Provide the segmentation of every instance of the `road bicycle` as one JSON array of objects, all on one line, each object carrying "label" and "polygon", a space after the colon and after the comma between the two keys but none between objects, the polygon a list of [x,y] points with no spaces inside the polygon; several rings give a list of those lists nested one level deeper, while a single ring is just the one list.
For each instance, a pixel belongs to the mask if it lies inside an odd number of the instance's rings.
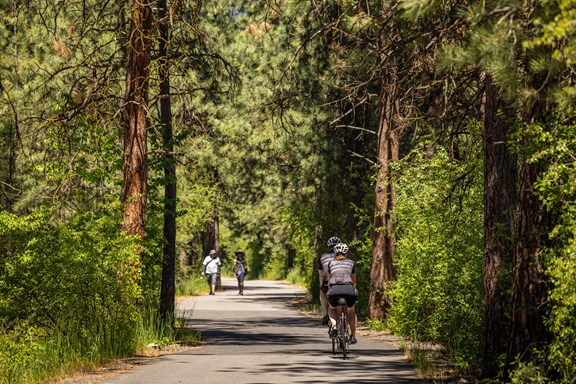
[{"label": "road bicycle", "polygon": [[340,350],[344,359],[346,359],[348,351],[350,339],[350,333],[348,319],[348,309],[345,298],[339,298],[338,301],[336,324],[334,328],[331,325],[330,329],[330,334],[332,341],[332,353],[335,354]]}]

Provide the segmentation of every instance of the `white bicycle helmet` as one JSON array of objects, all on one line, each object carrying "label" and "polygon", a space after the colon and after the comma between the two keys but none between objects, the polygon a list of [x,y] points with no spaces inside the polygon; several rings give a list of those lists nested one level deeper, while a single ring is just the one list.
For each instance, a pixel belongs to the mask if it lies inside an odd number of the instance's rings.
[{"label": "white bicycle helmet", "polygon": [[343,243],[339,243],[334,246],[334,252],[337,254],[342,254],[346,255],[348,253],[349,249],[348,245]]},{"label": "white bicycle helmet", "polygon": [[334,236],[334,237],[329,238],[327,243],[328,247],[332,247],[339,243],[341,243],[341,240],[337,237]]}]

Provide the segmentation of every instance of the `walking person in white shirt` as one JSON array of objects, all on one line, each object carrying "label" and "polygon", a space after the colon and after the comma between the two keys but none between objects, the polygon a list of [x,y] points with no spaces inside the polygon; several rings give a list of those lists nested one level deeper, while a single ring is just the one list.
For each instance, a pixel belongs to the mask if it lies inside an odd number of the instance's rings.
[{"label": "walking person in white shirt", "polygon": [[207,255],[202,264],[202,276],[206,275],[207,279],[210,289],[210,295],[214,295],[215,293],[217,281],[218,276],[220,273],[221,262],[215,250],[211,250],[208,256]]}]

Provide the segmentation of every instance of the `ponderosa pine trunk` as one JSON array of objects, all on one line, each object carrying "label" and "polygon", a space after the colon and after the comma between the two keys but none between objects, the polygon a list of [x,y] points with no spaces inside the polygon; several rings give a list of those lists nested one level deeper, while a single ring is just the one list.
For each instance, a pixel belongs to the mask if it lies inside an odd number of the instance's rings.
[{"label": "ponderosa pine trunk", "polygon": [[550,335],[545,326],[548,292],[548,281],[545,270],[542,253],[548,243],[548,237],[553,224],[552,215],[547,211],[542,202],[536,195],[533,188],[541,172],[537,164],[522,163],[519,172],[519,187],[517,210],[516,238],[514,246],[512,293],[512,309],[510,325],[510,333],[507,357],[508,368],[512,368],[517,361],[526,362],[535,357],[534,350],[540,349],[550,341]]},{"label": "ponderosa pine trunk", "polygon": [[485,86],[483,140],[484,138],[484,317],[482,374],[483,378],[494,378],[498,373],[498,357],[506,353],[506,339],[508,327],[508,312],[510,300],[509,294],[511,286],[511,270],[513,250],[513,236],[514,212],[516,200],[516,158],[510,151],[508,145],[508,133],[512,120],[506,119],[511,113],[505,113],[508,109],[503,102],[498,90],[492,83],[491,78],[486,78],[484,82]]},{"label": "ponderosa pine trunk", "polygon": [[125,205],[123,219],[123,229],[126,234],[144,237],[145,230],[147,190],[147,137],[146,133],[148,110],[148,100],[150,53],[151,47],[150,30],[153,16],[150,2],[146,0],[133,0],[131,10],[132,14],[131,29],[127,52],[127,66],[126,91],[123,103],[124,133],[124,164],[123,171],[124,175],[122,195],[122,200]]},{"label": "ponderosa pine trunk", "polygon": [[[211,215],[211,220],[204,224],[204,230],[201,237],[202,245],[204,256],[208,255],[209,251],[213,249],[217,251],[220,249],[219,242],[219,216],[217,206],[217,192],[218,191],[214,190],[212,196],[212,207],[213,211]],[[213,177],[214,182],[216,182],[217,178],[214,172]]]},{"label": "ponderosa pine trunk", "polygon": [[[165,21],[159,25],[160,38],[159,45],[159,57],[158,61],[160,77],[159,87],[160,91],[160,119],[162,124],[163,136],[164,162],[163,166],[165,182],[164,205],[164,222],[163,231],[165,243],[163,250],[162,276],[160,296],[160,315],[163,320],[173,322],[174,318],[176,282],[176,214],[177,182],[174,154],[172,115],[171,106],[169,64],[167,46],[170,38],[169,23]],[[164,20],[168,14],[167,0],[158,0],[158,20]]]},{"label": "ponderosa pine trunk", "polygon": [[395,182],[391,165],[399,160],[399,151],[400,127],[395,122],[399,121],[398,117],[396,76],[394,72],[388,69],[385,73],[386,79],[382,79],[379,101],[379,119],[377,156],[378,166],[378,173],[375,186],[374,232],[369,295],[369,310],[371,319],[386,319],[390,301],[386,291],[388,283],[394,278],[393,261],[395,250],[395,239],[393,217],[396,201]]}]

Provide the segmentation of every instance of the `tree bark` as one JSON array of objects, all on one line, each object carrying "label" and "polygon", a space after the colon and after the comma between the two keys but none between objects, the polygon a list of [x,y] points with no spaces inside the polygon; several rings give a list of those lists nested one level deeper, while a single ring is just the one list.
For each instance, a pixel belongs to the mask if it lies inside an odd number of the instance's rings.
[{"label": "tree bark", "polygon": [[287,250],[287,258],[286,263],[287,269],[288,271],[294,268],[295,264],[296,254],[296,249],[292,248],[294,247],[289,246]]},{"label": "tree bark", "polygon": [[[191,239],[187,242],[187,246],[185,252],[185,257],[184,264],[188,266],[192,267],[193,271],[197,267],[199,258],[198,253],[198,246],[199,246],[198,242],[197,235],[193,234]],[[202,261],[202,259],[199,260]]]},{"label": "tree bark", "polygon": [[[160,96],[160,118],[163,130],[164,164],[165,189],[164,198],[164,224],[163,231],[165,242],[163,251],[164,259],[162,266],[162,276],[160,296],[160,315],[163,320],[173,322],[174,318],[176,282],[176,214],[177,182],[174,154],[173,134],[170,87],[169,65],[167,47],[169,40],[169,26],[168,22],[162,22],[159,27],[160,36],[159,47],[159,52]],[[158,19],[163,20],[168,15],[167,0],[158,0]]]},{"label": "tree bark", "polygon": [[212,219],[204,224],[204,230],[201,237],[202,241],[203,256],[206,256],[210,250],[214,249],[214,250],[218,251],[220,247],[219,244],[219,220],[218,213],[216,205],[216,197],[217,193],[215,190],[213,193],[213,208]]},{"label": "tree bark", "polygon": [[128,46],[126,93],[123,101],[124,133],[124,177],[122,195],[122,200],[125,205],[123,219],[123,229],[125,233],[143,238],[145,230],[145,221],[147,190],[147,140],[146,129],[147,125],[149,70],[151,45],[150,30],[152,22],[152,9],[149,0],[132,0],[132,12],[131,31]]},{"label": "tree bark", "polygon": [[510,121],[505,120],[511,114],[505,113],[505,117],[499,117],[498,113],[506,112],[507,109],[504,105],[498,91],[489,77],[484,80],[485,87],[484,110],[484,127],[483,131],[484,141],[484,319],[483,342],[482,376],[486,378],[495,378],[499,370],[497,358],[506,353],[506,342],[509,301],[509,294],[511,286],[511,270],[513,250],[513,238],[514,210],[516,199],[516,159],[510,152],[507,144]]},{"label": "tree bark", "polygon": [[374,319],[386,319],[390,301],[386,291],[386,284],[394,279],[393,260],[395,249],[395,240],[393,218],[393,213],[396,201],[395,182],[391,165],[398,161],[399,153],[400,125],[395,123],[399,121],[398,117],[396,78],[394,71],[388,70],[388,79],[382,79],[379,101],[379,119],[377,160],[379,166],[375,189],[374,228],[373,248],[370,278],[369,305],[370,317]]},{"label": "tree bark", "polygon": [[523,362],[532,360],[534,348],[547,344],[550,340],[550,335],[547,331],[544,322],[546,317],[548,290],[548,283],[542,258],[542,252],[548,243],[548,236],[553,224],[552,216],[545,208],[540,200],[533,191],[533,187],[540,173],[537,165],[522,163],[519,172],[519,195],[518,193],[516,239],[514,247],[512,295],[512,309],[510,327],[510,334],[507,358],[508,367],[512,367],[517,360]]}]

